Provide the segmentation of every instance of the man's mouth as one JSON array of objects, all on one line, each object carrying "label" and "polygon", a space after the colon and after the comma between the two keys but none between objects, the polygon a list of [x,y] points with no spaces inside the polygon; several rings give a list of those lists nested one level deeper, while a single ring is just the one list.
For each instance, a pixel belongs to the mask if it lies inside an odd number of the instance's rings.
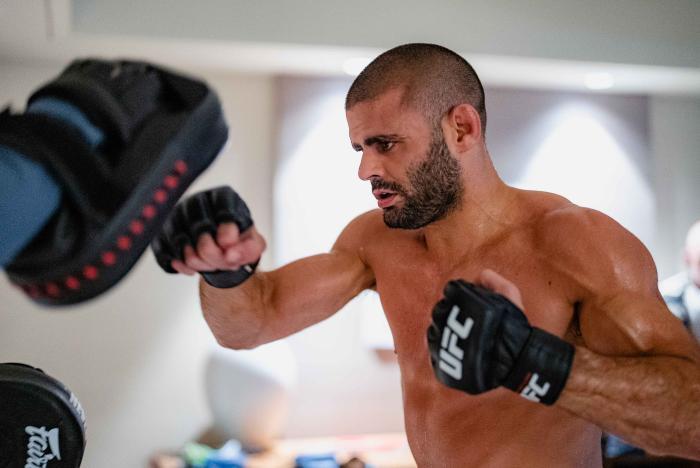
[{"label": "man's mouth", "polygon": [[397,197],[397,193],[395,192],[383,189],[376,189],[372,192],[376,199],[378,203],[378,207],[384,209],[390,207],[395,201]]}]

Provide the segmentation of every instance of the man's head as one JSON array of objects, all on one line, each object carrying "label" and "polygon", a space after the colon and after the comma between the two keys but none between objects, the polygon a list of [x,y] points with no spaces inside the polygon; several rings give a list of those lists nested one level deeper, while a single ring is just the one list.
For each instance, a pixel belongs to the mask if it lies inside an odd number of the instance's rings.
[{"label": "man's head", "polygon": [[685,258],[686,264],[691,281],[698,287],[700,287],[700,220],[691,227],[686,236],[685,251]]},{"label": "man's head", "polygon": [[345,106],[347,111],[357,103],[373,100],[391,89],[399,89],[403,91],[402,104],[421,113],[433,127],[439,127],[441,119],[450,109],[459,104],[468,103],[477,110],[481,123],[482,135],[485,135],[486,123],[486,113],[483,87],[475,71],[465,59],[448,49],[438,45],[416,43],[402,45],[389,50],[380,55],[367,66],[355,79],[348,92]]},{"label": "man's head", "polygon": [[[346,110],[353,147],[363,153],[358,176],[372,183],[373,192],[384,211],[384,220],[389,227],[416,229],[443,218],[459,205],[464,188],[461,176],[462,167],[455,153],[460,153],[463,149],[483,142],[486,119],[483,88],[474,70],[463,58],[448,49],[430,44],[407,44],[390,50],[379,56],[363,70],[351,86],[346,99]],[[443,124],[446,117],[450,124],[447,135]]]}]

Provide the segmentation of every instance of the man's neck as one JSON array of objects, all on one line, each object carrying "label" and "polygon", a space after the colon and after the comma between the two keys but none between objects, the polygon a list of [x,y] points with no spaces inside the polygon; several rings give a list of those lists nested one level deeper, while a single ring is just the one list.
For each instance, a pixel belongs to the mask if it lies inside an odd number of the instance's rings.
[{"label": "man's neck", "polygon": [[460,205],[443,219],[433,223],[422,229],[422,236],[427,249],[438,261],[459,258],[499,235],[519,218],[515,205],[517,201],[517,192],[502,181],[491,164],[490,158],[486,156],[477,167],[465,169],[463,177],[464,191]]}]

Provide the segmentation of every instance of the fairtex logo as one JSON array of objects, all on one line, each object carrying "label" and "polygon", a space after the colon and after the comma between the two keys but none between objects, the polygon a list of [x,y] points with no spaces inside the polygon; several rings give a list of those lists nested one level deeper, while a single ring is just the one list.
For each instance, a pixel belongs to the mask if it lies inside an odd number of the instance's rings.
[{"label": "fairtex logo", "polygon": [[[56,459],[61,460],[59,444],[59,428],[54,428],[47,431],[45,427],[38,428],[31,426],[26,426],[25,431],[29,436],[29,440],[27,446],[27,456],[26,463],[24,468],[46,468],[49,461]],[[46,454],[48,448],[51,452]]]},{"label": "fairtex logo", "polygon": [[443,332],[441,344],[439,368],[458,381],[462,378],[462,360],[464,356],[464,351],[459,346],[457,342],[459,337],[463,340],[467,338],[471,330],[474,323],[473,319],[469,318],[462,324],[457,319],[460,309],[455,305],[451,310],[446,326]]}]

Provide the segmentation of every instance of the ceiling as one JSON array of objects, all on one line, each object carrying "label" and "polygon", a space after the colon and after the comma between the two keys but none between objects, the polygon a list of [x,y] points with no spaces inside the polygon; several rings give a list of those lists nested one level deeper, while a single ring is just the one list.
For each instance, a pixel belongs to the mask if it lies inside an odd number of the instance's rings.
[{"label": "ceiling", "polygon": [[65,62],[77,56],[136,57],[176,66],[247,73],[341,75],[348,59],[367,60],[389,47],[406,42],[435,42],[461,53],[474,65],[486,85],[553,89],[586,90],[585,79],[592,73],[606,73],[615,83],[605,92],[647,94],[700,95],[700,2],[693,0],[586,0],[475,1],[443,0],[424,1],[414,0],[264,0],[0,0],[0,61],[26,63]]}]

